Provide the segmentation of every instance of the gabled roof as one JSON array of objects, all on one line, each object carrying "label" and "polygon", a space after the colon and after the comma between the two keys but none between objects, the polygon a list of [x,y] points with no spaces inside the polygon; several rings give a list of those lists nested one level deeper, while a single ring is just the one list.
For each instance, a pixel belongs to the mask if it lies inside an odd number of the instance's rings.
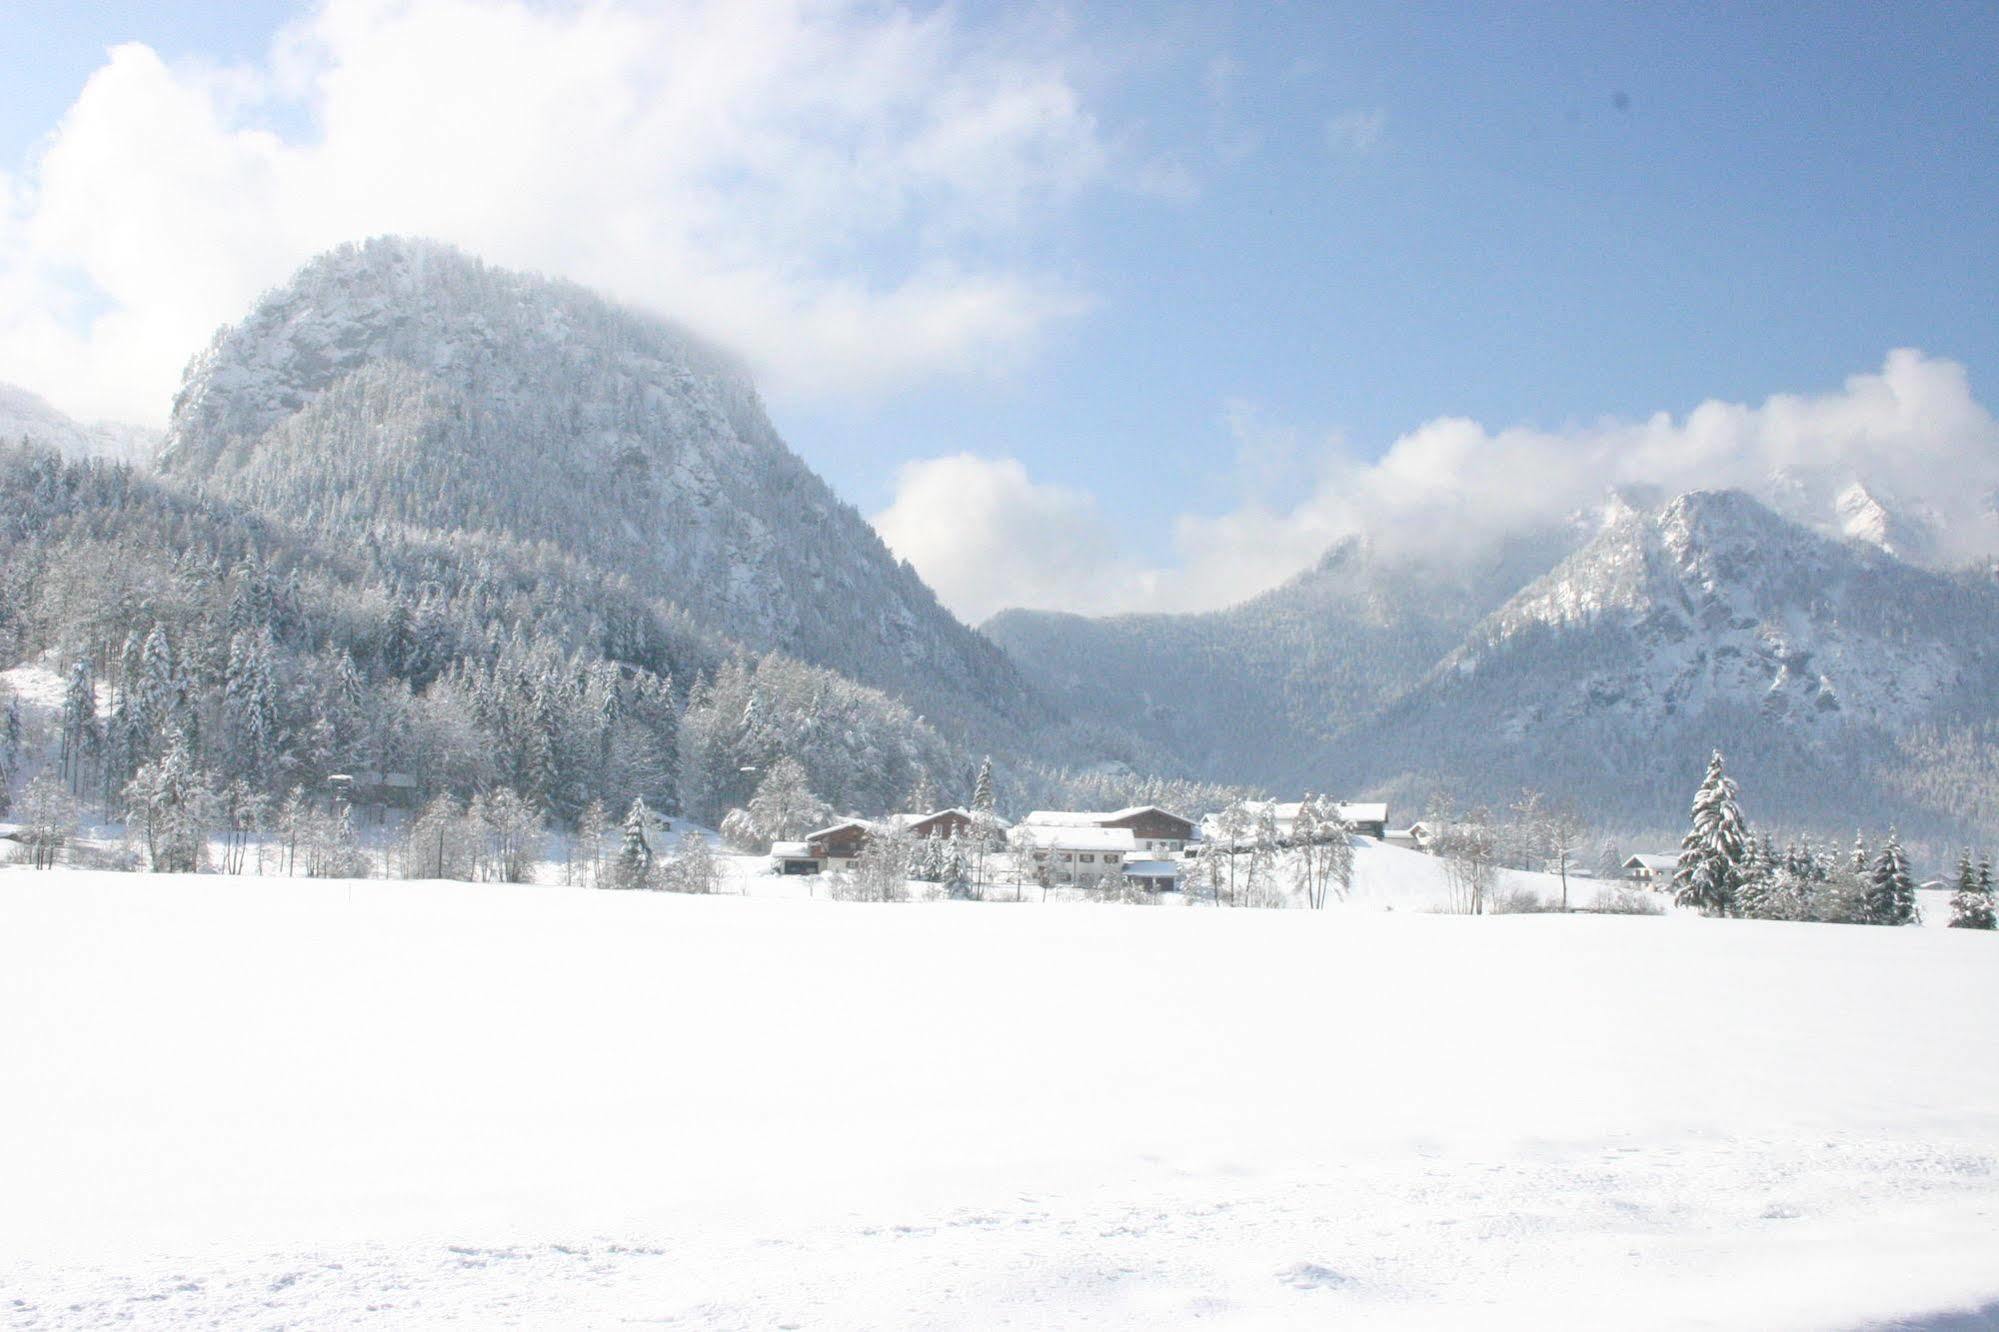
[{"label": "gabled roof", "polygon": [[1014,834],[1016,841],[1037,849],[1052,849],[1091,852],[1101,851],[1112,852],[1136,850],[1136,838],[1130,829],[1024,823],[1015,827]]},{"label": "gabled roof", "polygon": [[808,841],[783,841],[771,843],[770,855],[775,858],[785,859],[796,858],[812,858]]},{"label": "gabled roof", "polygon": [[1663,854],[1640,853],[1629,857],[1623,862],[1622,869],[1645,868],[1655,873],[1677,871],[1680,858],[1678,854]]},{"label": "gabled roof", "polygon": [[1191,826],[1195,821],[1156,805],[1140,805],[1107,812],[1038,810],[1030,812],[1023,821],[1023,825],[1033,825],[1057,827],[1099,827],[1148,813],[1156,813]]},{"label": "gabled roof", "polygon": [[806,834],[805,841],[811,841],[849,829],[857,829],[868,834],[876,831],[878,825],[870,820],[858,818],[848,818]]}]

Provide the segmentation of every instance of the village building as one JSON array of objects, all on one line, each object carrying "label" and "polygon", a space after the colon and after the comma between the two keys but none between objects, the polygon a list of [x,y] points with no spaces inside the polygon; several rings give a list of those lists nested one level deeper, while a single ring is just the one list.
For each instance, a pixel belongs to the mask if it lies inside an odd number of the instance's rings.
[{"label": "village building", "polygon": [[1021,868],[1057,884],[1087,884],[1114,873],[1154,891],[1170,891],[1178,886],[1181,864],[1177,858],[1198,835],[1194,822],[1156,806],[1138,806],[1107,812],[1034,810],[1014,831],[1012,840]]},{"label": "village building", "polygon": [[[946,840],[968,836],[975,820],[972,812],[958,806],[920,814],[900,813],[883,820],[850,818],[808,834],[803,840],[774,842],[770,852],[773,870],[781,874],[816,874],[851,867],[859,858],[871,837],[888,828],[900,829],[915,838]],[[1010,825],[994,816],[993,825],[1002,831]]]},{"label": "village building", "polygon": [[1659,889],[1669,885],[1678,868],[1679,858],[1678,854],[1662,854],[1640,853],[1629,857],[1621,864],[1625,878],[1638,886],[1654,889]]},{"label": "village building", "polygon": [[822,861],[814,855],[810,844],[805,841],[780,841],[772,844],[770,852],[773,870],[780,875],[812,875],[822,872]]},{"label": "village building", "polygon": [[[1344,802],[1333,805],[1334,814],[1352,833],[1386,841],[1390,835],[1387,826],[1387,805],[1382,802]],[[1304,802],[1279,802],[1245,801],[1242,806],[1253,818],[1260,819],[1266,811],[1271,813],[1279,839],[1288,842],[1295,834],[1297,818]],[[1212,830],[1213,817],[1209,821]]]},{"label": "village building", "polygon": [[1383,839],[1386,844],[1404,849],[1425,852],[1429,851],[1433,837],[1431,826],[1425,822],[1417,821],[1402,829],[1386,829]]},{"label": "village building", "polygon": [[1195,823],[1156,805],[1130,807],[1109,812],[1061,811],[1032,811],[1023,822],[1022,827],[1120,830],[1131,833],[1132,849],[1177,854],[1198,837]]}]

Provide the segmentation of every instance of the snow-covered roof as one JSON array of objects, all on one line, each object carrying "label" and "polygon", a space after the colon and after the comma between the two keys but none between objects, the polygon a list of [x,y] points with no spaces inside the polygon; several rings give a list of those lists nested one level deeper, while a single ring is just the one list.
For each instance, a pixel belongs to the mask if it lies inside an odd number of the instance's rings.
[{"label": "snow-covered roof", "polygon": [[1630,856],[1622,865],[1626,869],[1643,868],[1656,873],[1669,873],[1677,870],[1680,857],[1676,854],[1661,854],[1641,853]]},{"label": "snow-covered roof", "polygon": [[1136,838],[1130,829],[1083,826],[1036,824],[1029,822],[1018,826],[1014,832],[1019,840],[1035,848],[1083,851],[1129,851],[1136,848]]},{"label": "snow-covered roof", "polygon": [[1024,824],[1066,827],[1095,827],[1132,818],[1145,813],[1157,813],[1181,822],[1193,823],[1184,817],[1156,805],[1140,805],[1107,812],[1091,811],[1036,810],[1027,814]]},{"label": "snow-covered roof", "polygon": [[1177,877],[1181,871],[1178,863],[1170,860],[1148,859],[1127,856],[1123,863],[1123,871],[1127,876],[1154,878]]},{"label": "snow-covered roof", "polygon": [[851,818],[839,821],[806,834],[806,840],[810,841],[849,829],[858,829],[864,832],[873,832],[877,825],[867,819]]},{"label": "snow-covered roof", "polygon": [[[1386,802],[1347,802],[1334,804],[1333,808],[1337,817],[1347,824],[1370,823],[1386,823],[1387,807]],[[1280,826],[1294,824],[1303,805],[1302,801],[1280,802],[1244,801],[1242,807],[1252,815],[1260,817],[1267,810]]]},{"label": "snow-covered roof", "polygon": [[777,858],[811,858],[811,853],[808,842],[802,841],[782,841],[771,844],[770,854]]}]

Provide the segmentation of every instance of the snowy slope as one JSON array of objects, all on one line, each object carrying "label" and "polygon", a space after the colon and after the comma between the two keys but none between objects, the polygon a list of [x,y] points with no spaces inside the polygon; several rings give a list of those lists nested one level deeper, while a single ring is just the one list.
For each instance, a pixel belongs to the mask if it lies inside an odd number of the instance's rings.
[{"label": "snowy slope", "polygon": [[169,478],[273,516],[357,540],[385,525],[449,536],[473,532],[550,545],[678,603],[714,633],[759,649],[775,648],[900,695],[949,725],[975,720],[995,731],[1052,719],[1001,652],[948,614],[917,575],[778,438],[745,371],[689,334],[567,284],[490,267],[437,242],[387,237],[316,258],[198,356],[176,401],[161,468]]},{"label": "snowy slope", "polygon": [[1409,795],[1452,783],[1477,800],[1504,799],[1524,785],[1556,790],[1604,817],[1671,828],[1709,749],[1720,745],[1736,763],[1756,819],[1828,830],[1896,821],[1936,838],[1980,837],[1990,832],[1973,785],[1925,784],[1909,771],[1945,772],[1941,759],[1910,749],[1929,729],[1988,723],[1999,682],[1990,645],[1999,639],[1999,588],[1988,577],[1943,574],[1909,564],[1871,545],[1824,536],[1792,523],[1743,493],[1694,492],[1654,509],[1615,512],[1594,539],[1489,616],[1414,689],[1378,718],[1356,727],[1327,747],[1325,761],[1359,768],[1364,781]]},{"label": "snowy slope", "polygon": [[146,427],[112,422],[81,423],[60,412],[36,394],[10,384],[0,383],[0,441],[14,444],[24,439],[53,448],[72,458],[98,457],[141,465],[149,465],[162,440],[160,432]]},{"label": "snowy slope", "polygon": [[1294,580],[1240,605],[1209,613],[1134,615],[1094,618],[1040,611],[1005,610],[981,627],[1020,664],[1030,679],[1074,716],[1135,734],[1187,771],[1218,780],[1252,783],[1290,791],[1325,788],[1337,775],[1322,767],[1325,744],[1346,727],[1370,717],[1416,683],[1481,619],[1529,580],[1545,572],[1577,543],[1574,534],[1562,529],[1513,542],[1491,555],[1463,564],[1382,551],[1360,538],[1340,543]]},{"label": "snowy slope", "polygon": [[1989,1242],[1999,1199],[1999,1065],[1974,1053],[1999,1044],[1999,940],[1954,932],[1653,919],[924,904],[896,907],[434,884],[255,881],[0,871],[0,1305],[11,1328],[143,1327],[998,1326],[1837,1328],[1999,1301]]}]

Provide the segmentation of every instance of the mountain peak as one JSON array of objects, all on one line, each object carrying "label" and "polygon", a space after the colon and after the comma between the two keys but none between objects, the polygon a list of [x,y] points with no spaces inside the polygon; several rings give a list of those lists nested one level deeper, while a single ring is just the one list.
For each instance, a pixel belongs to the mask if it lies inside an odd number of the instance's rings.
[{"label": "mountain peak", "polygon": [[494,267],[437,241],[393,236],[341,247],[310,262],[197,357],[176,400],[164,472],[291,522],[357,535],[384,525],[459,541],[469,536],[558,549],[614,576],[628,576],[733,641],[760,650],[775,648],[904,696],[932,714],[1046,716],[993,645],[952,619],[914,572],[894,559],[870,526],[782,443],[742,367],[683,330],[568,283]]}]

